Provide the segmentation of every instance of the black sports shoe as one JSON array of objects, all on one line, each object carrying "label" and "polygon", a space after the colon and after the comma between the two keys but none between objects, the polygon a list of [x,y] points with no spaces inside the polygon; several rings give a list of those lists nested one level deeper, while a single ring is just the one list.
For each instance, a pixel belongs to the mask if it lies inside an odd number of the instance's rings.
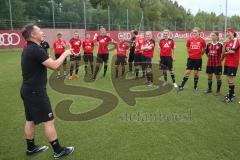
[{"label": "black sports shoe", "polygon": [[212,93],[212,90],[209,90],[209,89],[205,91],[206,94],[211,93]]},{"label": "black sports shoe", "polygon": [[225,97],[224,102],[229,103],[233,101],[233,98],[230,99],[229,97]]},{"label": "black sports shoe", "polygon": [[31,155],[42,152],[46,151],[48,148],[48,146],[35,146],[34,149],[30,150],[28,150],[26,151],[26,155]]},{"label": "black sports shoe", "polygon": [[[226,96],[225,94],[225,98],[229,98],[229,92]],[[236,98],[235,97],[235,94],[234,93],[232,99]]]},{"label": "black sports shoe", "polygon": [[57,79],[61,78],[61,75],[57,75],[56,77]]},{"label": "black sports shoe", "polygon": [[178,87],[178,91],[183,91],[184,88],[180,85]]},{"label": "black sports shoe", "polygon": [[55,151],[53,156],[55,159],[59,159],[63,157],[71,154],[72,152],[73,154],[74,148],[75,147],[64,147],[62,151],[59,153],[55,153]]}]

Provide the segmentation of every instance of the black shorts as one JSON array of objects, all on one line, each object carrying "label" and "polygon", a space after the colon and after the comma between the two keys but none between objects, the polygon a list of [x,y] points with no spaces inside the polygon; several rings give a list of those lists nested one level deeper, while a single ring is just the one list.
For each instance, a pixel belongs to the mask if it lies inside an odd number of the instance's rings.
[{"label": "black shorts", "polygon": [[134,53],[135,49],[134,48],[132,49],[131,47],[129,55],[128,62],[133,62],[134,60]]},{"label": "black shorts", "polygon": [[151,68],[152,66],[152,58],[144,56],[143,54],[142,57],[142,63],[144,67],[146,67]]},{"label": "black shorts", "polygon": [[91,53],[84,53],[83,58],[84,62],[89,62],[87,61],[92,62],[93,62],[93,54]]},{"label": "black shorts", "polygon": [[161,69],[166,70],[167,69],[171,71],[172,71],[173,65],[173,60],[171,56],[161,56],[160,59],[160,65]]},{"label": "black shorts", "polygon": [[134,62],[135,66],[138,65],[140,65],[142,62],[142,54],[140,54],[138,53],[134,55]]},{"label": "black shorts", "polygon": [[235,77],[237,73],[237,69],[239,68],[235,67],[224,66],[224,75],[228,76],[232,76]]},{"label": "black shorts", "polygon": [[[55,54],[55,59],[57,59],[62,55],[57,54]],[[63,64],[67,64],[67,59],[66,57],[63,63]]]},{"label": "black shorts", "polygon": [[142,62],[147,63],[151,63],[152,62],[152,58],[144,56],[143,54],[142,56]]},{"label": "black shorts", "polygon": [[206,69],[206,73],[209,74],[222,75],[222,66],[207,66]]},{"label": "black shorts", "polygon": [[103,54],[98,54],[97,57],[97,63],[104,63],[102,62],[107,63],[109,58],[109,54],[107,53]]},{"label": "black shorts", "polygon": [[73,55],[70,55],[70,61],[80,61],[81,59],[81,55],[77,56]]},{"label": "black shorts", "polygon": [[126,59],[128,57],[124,56],[117,56],[117,58],[115,62],[115,65],[121,65],[119,64],[123,65],[126,65],[127,64]]},{"label": "black shorts", "polygon": [[38,124],[42,122],[45,122],[50,121],[54,119],[54,117],[51,106],[49,98],[46,92],[46,89],[42,89],[34,90],[22,87],[20,93],[21,93],[21,97],[23,101],[25,110],[26,121],[32,121],[36,124]]},{"label": "black shorts", "polygon": [[194,59],[188,58],[187,63],[187,70],[192,70],[201,71],[202,69],[202,59]]}]

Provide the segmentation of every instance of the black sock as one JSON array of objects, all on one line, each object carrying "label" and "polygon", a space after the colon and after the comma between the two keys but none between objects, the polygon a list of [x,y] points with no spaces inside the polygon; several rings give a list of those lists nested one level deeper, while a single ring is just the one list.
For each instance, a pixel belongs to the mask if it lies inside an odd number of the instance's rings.
[{"label": "black sock", "polygon": [[153,76],[151,68],[147,68],[147,74],[146,75],[148,83],[149,82],[153,82]]},{"label": "black sock", "polygon": [[109,66],[105,65],[104,66],[104,76],[103,74],[104,78],[106,76],[107,68]]},{"label": "black sock", "polygon": [[146,76],[146,63],[142,63],[141,65],[142,71],[142,75],[143,73],[142,77],[145,78]]},{"label": "black sock", "polygon": [[133,66],[132,62],[129,62],[129,72],[132,72],[132,66]]},{"label": "black sock", "polygon": [[85,67],[85,73],[87,73],[87,67],[89,66],[85,65],[84,69]]},{"label": "black sock", "polygon": [[232,99],[234,94],[234,90],[235,86],[234,83],[229,83],[229,99]]},{"label": "black sock", "polygon": [[208,90],[211,91],[212,89],[212,79],[208,79]]},{"label": "black sock", "polygon": [[197,87],[198,82],[199,78],[198,76],[194,76],[194,89],[198,88]]},{"label": "black sock", "polygon": [[93,75],[93,64],[91,64],[91,72]]},{"label": "black sock", "polygon": [[146,78],[147,76],[147,81],[150,82],[154,83],[153,82],[153,76],[152,72],[148,72],[150,73],[147,73]]},{"label": "black sock", "polygon": [[181,85],[179,86],[184,87],[185,83],[188,81],[189,77],[185,76],[182,81]]},{"label": "black sock", "polygon": [[176,82],[175,79],[175,74],[173,73],[171,73],[171,77],[174,84]]},{"label": "black sock", "polygon": [[118,72],[119,70],[117,66],[115,69],[116,74],[115,75],[116,79],[118,76]]},{"label": "black sock", "polygon": [[122,65],[122,77],[124,75],[125,71],[125,67],[126,66]]},{"label": "black sock", "polygon": [[163,73],[165,83],[166,81],[167,83],[167,71],[164,70]]},{"label": "black sock", "polygon": [[26,139],[27,145],[27,150],[31,151],[32,150],[33,150],[35,146],[34,139]]},{"label": "black sock", "polygon": [[139,69],[135,69],[136,78],[138,78],[139,74]]},{"label": "black sock", "polygon": [[79,64],[77,62],[76,65],[75,73],[77,76],[79,69]]},{"label": "black sock", "polygon": [[99,69],[99,68],[98,64],[95,69],[94,76],[93,78],[96,79]]},{"label": "black sock", "polygon": [[222,86],[222,81],[221,80],[217,80],[217,92],[220,92],[221,84]]},{"label": "black sock", "polygon": [[71,63],[70,70],[70,75],[71,77],[73,73],[73,69],[74,67]]},{"label": "black sock", "polygon": [[59,143],[58,139],[55,140],[51,142],[50,143],[55,153],[60,153],[62,150],[62,148]]},{"label": "black sock", "polygon": [[142,71],[143,75],[142,76],[144,79],[146,76],[146,75],[145,71]]}]

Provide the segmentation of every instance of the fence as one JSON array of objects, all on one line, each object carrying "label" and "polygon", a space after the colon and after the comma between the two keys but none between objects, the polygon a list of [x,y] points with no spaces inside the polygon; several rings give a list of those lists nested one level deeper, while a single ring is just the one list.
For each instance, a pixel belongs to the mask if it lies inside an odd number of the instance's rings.
[{"label": "fence", "polygon": [[[218,30],[219,31],[223,31],[224,29],[224,23],[217,23],[208,24],[204,23],[200,24],[196,23],[189,23],[167,22],[163,22],[156,24],[157,23],[148,24],[144,24],[144,26],[140,26],[140,24],[133,25],[131,24],[127,25],[121,24],[114,24],[96,23],[90,23],[70,22],[55,22],[53,26],[53,22],[30,21],[13,21],[12,26],[13,26],[13,30],[18,30],[28,23],[35,23],[41,27],[42,28],[47,28],[68,29],[80,29],[78,28],[85,29],[91,31],[97,30],[102,26],[107,27],[105,28],[109,31],[129,31],[134,29],[157,31],[165,29],[169,29],[172,31],[190,31],[193,27],[197,26],[201,28],[203,32],[204,31],[214,31]],[[10,21],[1,21],[0,24],[0,29],[4,30],[8,30],[12,27]],[[228,26],[233,28],[236,30],[240,30],[240,24],[232,23],[228,22]]]},{"label": "fence", "polygon": [[[21,48],[25,42],[22,36],[20,31],[18,30],[10,31],[12,30],[0,30],[0,49],[11,48]],[[86,31],[83,29],[50,29],[44,28],[42,29],[46,36],[46,41],[52,46],[53,43],[56,38],[57,33],[61,32],[63,35],[63,39],[67,40],[68,41],[70,40],[72,36],[74,31],[78,31],[80,35],[80,39],[83,40]],[[171,33],[170,37],[176,40],[184,40],[190,37],[191,36],[191,32],[179,31],[175,31]],[[108,35],[117,41],[119,33],[123,33],[125,39],[130,39],[131,35],[129,31],[108,31]],[[162,38],[162,32],[160,31],[154,31],[153,34],[153,39],[158,40]],[[211,32],[207,31],[206,32],[202,32],[201,37],[208,39]],[[88,31],[91,35],[93,38],[95,34],[99,34],[99,31],[95,30],[96,31]],[[220,39],[223,39],[224,32],[220,32]],[[140,36],[144,36],[144,32],[140,32],[139,34]],[[238,33],[238,37],[240,38],[240,32],[236,32]]]}]

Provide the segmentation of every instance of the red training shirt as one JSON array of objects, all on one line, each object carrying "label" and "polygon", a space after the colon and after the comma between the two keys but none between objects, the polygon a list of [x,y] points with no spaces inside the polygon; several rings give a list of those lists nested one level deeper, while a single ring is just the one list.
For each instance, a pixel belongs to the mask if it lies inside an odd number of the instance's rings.
[{"label": "red training shirt", "polygon": [[142,38],[139,37],[141,36],[137,36],[134,43],[135,47],[135,54],[142,54],[142,50],[141,50],[144,39]]},{"label": "red training shirt", "polygon": [[94,41],[89,39],[85,39],[82,44],[83,50],[84,50],[84,54],[92,54],[93,53],[94,45]]},{"label": "red training shirt", "polygon": [[76,53],[80,53],[81,49],[81,46],[82,44],[80,39],[75,39],[73,38],[69,41],[71,49],[73,49],[73,52]]},{"label": "red training shirt", "polygon": [[208,43],[206,49],[206,53],[208,57],[207,64],[207,66],[222,66],[221,61],[222,51],[223,45],[219,42],[215,43],[216,44],[212,43]]},{"label": "red training shirt", "polygon": [[61,39],[56,39],[53,44],[54,53],[60,55],[63,53],[64,53],[66,45],[67,45],[66,41]]},{"label": "red training shirt", "polygon": [[120,41],[116,43],[116,46],[117,56],[125,56],[126,57],[128,52],[127,52],[130,46],[129,45],[126,41],[120,42]]},{"label": "red training shirt", "polygon": [[206,47],[206,41],[202,38],[200,37],[196,39],[193,37],[192,37],[188,39],[187,42],[186,47],[187,45],[189,58],[194,59],[202,59],[202,55],[205,53],[203,51]]},{"label": "red training shirt", "polygon": [[113,42],[113,39],[108,36],[103,36],[101,35],[97,37],[98,47],[98,54],[109,54],[109,51],[108,46],[110,42]]},{"label": "red training shirt", "polygon": [[239,46],[240,48],[239,41],[236,39],[238,38],[234,38],[233,40],[225,42],[225,51],[227,52],[231,50],[234,50],[235,52],[231,54],[226,54],[225,57],[225,62],[224,66],[234,67],[238,67],[239,63]]},{"label": "red training shirt", "polygon": [[155,42],[152,38],[151,40],[144,40],[142,46],[142,47],[146,47],[149,46],[153,48],[150,50],[143,50],[142,55],[143,53],[143,56],[150,58],[152,58],[154,53]]},{"label": "red training shirt", "polygon": [[159,42],[160,54],[159,52],[160,56],[172,56],[173,50],[175,48],[175,44],[173,40],[174,39],[161,39]]}]

